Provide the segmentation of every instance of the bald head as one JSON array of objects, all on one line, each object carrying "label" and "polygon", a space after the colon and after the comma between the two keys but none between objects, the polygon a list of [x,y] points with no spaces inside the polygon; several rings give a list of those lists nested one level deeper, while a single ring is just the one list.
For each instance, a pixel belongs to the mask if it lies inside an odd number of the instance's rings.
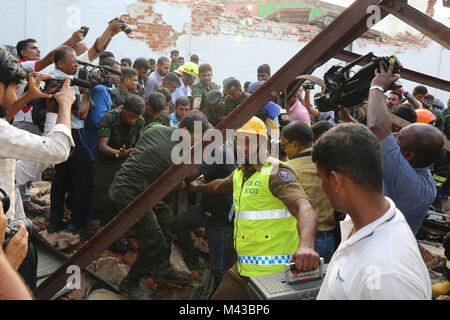
[{"label": "bald head", "polygon": [[429,166],[439,158],[442,149],[445,141],[441,132],[433,126],[429,124],[416,123],[407,126],[400,130],[398,142],[402,153],[413,168],[423,168]]}]

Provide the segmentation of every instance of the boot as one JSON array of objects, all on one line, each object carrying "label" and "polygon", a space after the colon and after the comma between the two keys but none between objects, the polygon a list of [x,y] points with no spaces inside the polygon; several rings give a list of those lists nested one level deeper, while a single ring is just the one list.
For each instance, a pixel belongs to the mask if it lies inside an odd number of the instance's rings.
[{"label": "boot", "polygon": [[126,277],[121,281],[119,287],[119,291],[129,298],[131,300],[152,300],[153,293],[148,289],[142,288],[140,285],[140,276],[136,275],[131,269]]},{"label": "boot", "polygon": [[164,268],[162,268],[159,264],[155,269],[153,280],[158,283],[168,282],[176,285],[180,285],[182,286],[187,285],[191,282],[188,279],[178,274],[171,266]]}]

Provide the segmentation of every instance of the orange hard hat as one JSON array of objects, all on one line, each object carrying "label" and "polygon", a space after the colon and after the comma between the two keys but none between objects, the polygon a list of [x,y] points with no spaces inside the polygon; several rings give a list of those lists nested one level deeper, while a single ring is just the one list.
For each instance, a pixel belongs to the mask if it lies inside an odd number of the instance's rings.
[{"label": "orange hard hat", "polygon": [[429,124],[434,122],[436,119],[435,115],[429,110],[425,109],[421,108],[423,109],[416,109],[415,111],[417,115],[417,122],[420,123],[425,123]]}]

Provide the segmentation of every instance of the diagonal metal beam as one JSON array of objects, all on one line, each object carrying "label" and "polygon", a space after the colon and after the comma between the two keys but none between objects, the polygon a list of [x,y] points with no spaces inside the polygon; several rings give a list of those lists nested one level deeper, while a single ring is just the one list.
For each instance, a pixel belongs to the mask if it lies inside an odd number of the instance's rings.
[{"label": "diagonal metal beam", "polygon": [[435,41],[439,43],[446,48],[450,50],[450,29],[418,10],[409,5],[402,4],[402,1],[384,0],[380,5],[384,10],[395,16],[399,19],[405,22]]},{"label": "diagonal metal beam", "polygon": [[[425,85],[443,90],[450,92],[450,81],[438,78],[421,73],[405,68],[401,68],[401,78],[405,79]],[[334,58],[347,62],[350,62],[362,56],[361,55],[349,51],[343,50],[335,55]],[[364,65],[368,62],[364,62],[359,65]]]},{"label": "diagonal metal beam", "polygon": [[[368,30],[367,21],[370,15],[367,11],[368,6],[378,4],[380,0],[357,0],[349,7],[326,28],[280,69],[260,88],[224,119],[216,128],[224,133],[226,128],[233,129],[239,128],[266,105],[275,96],[300,74],[310,73]],[[40,299],[49,299],[65,285],[68,278],[67,269],[70,265],[77,265],[82,269],[95,259],[122,234],[138,221],[153,207],[181,182],[192,170],[195,165],[174,165],[124,209],[100,232],[96,235],[81,248],[61,267],[35,290],[35,298]]]}]

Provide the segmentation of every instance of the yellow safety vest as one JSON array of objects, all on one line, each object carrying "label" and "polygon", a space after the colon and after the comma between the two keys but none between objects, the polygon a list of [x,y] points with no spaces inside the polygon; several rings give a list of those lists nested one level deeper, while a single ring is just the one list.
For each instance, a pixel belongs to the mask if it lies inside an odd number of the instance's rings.
[{"label": "yellow safety vest", "polygon": [[285,271],[283,263],[288,263],[293,254],[297,250],[299,241],[296,218],[292,216],[283,202],[272,194],[269,189],[269,178],[273,167],[272,163],[265,163],[261,170],[256,172],[243,184],[244,173],[239,168],[235,170],[233,176],[233,200],[235,209],[234,230],[234,244],[238,257],[237,265],[239,273],[243,276],[249,277],[281,272]]}]

